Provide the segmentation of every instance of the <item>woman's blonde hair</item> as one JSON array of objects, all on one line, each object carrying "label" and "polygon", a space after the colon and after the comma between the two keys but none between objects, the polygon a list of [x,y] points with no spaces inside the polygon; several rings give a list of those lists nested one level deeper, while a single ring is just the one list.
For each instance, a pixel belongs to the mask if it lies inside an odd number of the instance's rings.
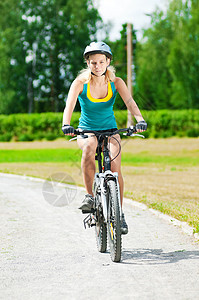
[{"label": "woman's blonde hair", "polygon": [[[89,67],[86,68],[80,71],[77,77],[77,79],[78,79],[83,83],[88,83],[91,79],[91,71]],[[108,83],[108,81],[112,81],[112,83],[115,79],[115,68],[113,66],[109,66],[108,68],[107,66],[107,70],[105,75],[105,79]]]}]

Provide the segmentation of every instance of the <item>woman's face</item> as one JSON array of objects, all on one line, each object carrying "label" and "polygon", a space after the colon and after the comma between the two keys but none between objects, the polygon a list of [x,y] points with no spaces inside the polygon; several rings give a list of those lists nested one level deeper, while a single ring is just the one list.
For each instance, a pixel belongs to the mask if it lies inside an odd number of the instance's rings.
[{"label": "woman's face", "polygon": [[92,72],[97,76],[101,76],[106,70],[110,63],[110,59],[108,58],[103,54],[92,54],[94,55],[90,55],[88,61],[87,59],[87,64],[91,71]]}]

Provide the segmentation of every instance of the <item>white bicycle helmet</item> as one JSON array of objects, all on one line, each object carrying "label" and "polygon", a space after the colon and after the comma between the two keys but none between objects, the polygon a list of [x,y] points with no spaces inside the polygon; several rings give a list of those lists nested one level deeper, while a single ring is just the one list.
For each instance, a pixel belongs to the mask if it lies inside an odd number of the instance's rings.
[{"label": "white bicycle helmet", "polygon": [[84,53],[83,55],[85,59],[88,59],[89,55],[92,54],[105,54],[108,58],[112,59],[112,53],[110,48],[106,43],[102,42],[91,42],[85,49]]}]

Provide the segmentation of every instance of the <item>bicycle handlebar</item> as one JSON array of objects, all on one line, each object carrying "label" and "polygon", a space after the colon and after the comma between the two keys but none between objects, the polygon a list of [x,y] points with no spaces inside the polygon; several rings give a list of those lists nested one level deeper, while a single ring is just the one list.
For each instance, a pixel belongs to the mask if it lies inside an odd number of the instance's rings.
[{"label": "bicycle handlebar", "polygon": [[132,133],[136,132],[136,128],[135,125],[132,129],[128,128],[126,128],[118,129],[113,132],[111,130],[111,132],[107,130],[108,131],[105,131],[101,132],[103,131],[92,130],[88,130],[76,129],[74,133],[74,134],[79,135],[84,135],[86,133],[92,133],[96,135],[107,135],[109,136],[117,134],[121,132],[123,132],[127,131],[127,133]]},{"label": "bicycle handlebar", "polygon": [[[106,131],[103,132],[95,130],[89,130],[75,129],[74,134],[77,135],[81,135],[81,137],[86,138],[90,137],[85,133],[92,133],[96,136],[111,136],[117,134],[121,132],[127,132],[122,134],[128,136],[136,136],[140,137],[145,138],[144,136],[140,134],[136,134],[136,126],[133,126],[133,128],[124,128],[115,130],[114,132]],[[70,139],[70,141],[77,139],[77,137]]]}]

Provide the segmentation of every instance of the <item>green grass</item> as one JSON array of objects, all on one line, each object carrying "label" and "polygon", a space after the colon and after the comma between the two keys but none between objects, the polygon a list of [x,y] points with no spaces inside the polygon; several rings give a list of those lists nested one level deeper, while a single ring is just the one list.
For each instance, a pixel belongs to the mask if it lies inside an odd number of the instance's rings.
[{"label": "green grass", "polygon": [[163,164],[176,165],[180,165],[184,164],[192,166],[199,164],[199,157],[195,157],[183,156],[182,157],[157,155],[152,155],[145,153],[139,153],[137,156],[129,153],[125,153],[122,158],[122,162],[125,164],[131,164],[129,165],[139,164],[154,163]]},{"label": "green grass", "polygon": [[19,163],[28,162],[61,162],[80,161],[81,159],[81,150],[67,149],[26,149],[24,150],[1,150],[0,153],[0,163],[9,162],[21,162]]},{"label": "green grass", "polygon": [[[81,158],[81,150],[77,149],[63,149],[57,148],[59,149],[35,149],[13,150],[0,150],[0,163],[17,162],[64,162],[69,162],[73,161],[80,162]],[[199,164],[199,157],[194,157],[186,155],[180,156],[173,156],[155,155],[151,155],[145,152],[137,154],[137,155],[129,153],[123,153],[122,158],[122,163],[130,165],[141,164],[145,164],[152,163],[166,165],[164,164],[175,165],[186,165],[193,166]]]}]

